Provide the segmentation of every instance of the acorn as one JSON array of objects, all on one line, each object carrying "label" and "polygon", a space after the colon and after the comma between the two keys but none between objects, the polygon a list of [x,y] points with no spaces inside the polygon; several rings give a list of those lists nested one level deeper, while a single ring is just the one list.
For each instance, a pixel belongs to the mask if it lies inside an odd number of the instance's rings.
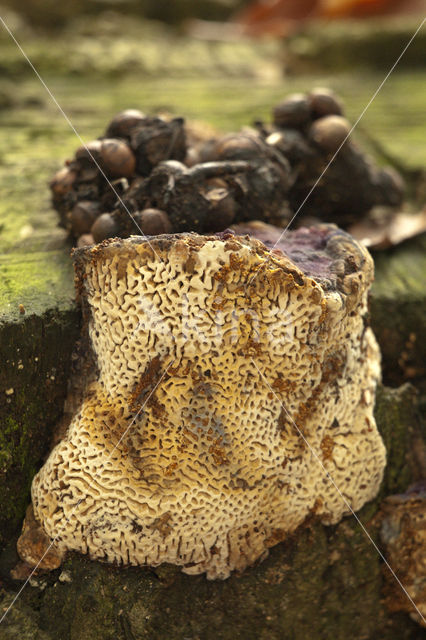
[{"label": "acorn", "polygon": [[89,233],[85,233],[80,236],[77,241],[77,247],[79,248],[93,245],[95,242],[93,236]]},{"label": "acorn", "polygon": [[101,141],[101,165],[107,176],[114,178],[130,177],[135,171],[136,163],[136,159],[131,149],[124,141],[112,138],[108,138]]},{"label": "acorn", "polygon": [[84,200],[77,202],[70,213],[70,220],[73,233],[77,237],[83,234],[89,233],[94,222],[98,216],[100,209],[99,203],[91,201]]},{"label": "acorn", "polygon": [[116,114],[109,124],[106,130],[105,135],[106,138],[130,138],[133,129],[144,121],[146,117],[142,112],[136,109],[127,109]]},{"label": "acorn", "polygon": [[147,235],[157,235],[171,233],[172,229],[172,226],[167,213],[161,210],[153,208],[147,208],[140,212],[137,212],[133,217],[140,231]]},{"label": "acorn", "polygon": [[258,159],[264,147],[263,140],[254,134],[244,133],[234,133],[223,137],[214,144],[210,151],[211,159],[222,160],[243,160]]},{"label": "acorn", "polygon": [[315,143],[325,152],[332,153],[338,150],[341,145],[345,142],[349,135],[351,128],[351,126],[348,120],[341,116],[335,115],[329,115],[314,121],[309,130],[309,138]]},{"label": "acorn", "polygon": [[80,169],[79,176],[82,180],[88,181],[96,179],[100,167],[107,176],[112,178],[129,177],[135,172],[136,160],[132,151],[126,142],[112,138],[107,138],[102,140],[95,140],[90,142],[85,146],[81,146],[77,151],[75,155],[77,163]]},{"label": "acorn", "polygon": [[343,108],[341,102],[333,92],[326,88],[314,88],[308,95],[308,99],[312,116],[315,119],[330,115],[343,115]]},{"label": "acorn", "polygon": [[77,176],[77,172],[73,169],[66,166],[61,169],[55,173],[49,184],[49,186],[53,193],[54,197],[59,197],[63,196],[71,191]]},{"label": "acorn", "polygon": [[97,218],[92,226],[91,233],[96,244],[106,239],[111,237],[115,237],[119,235],[119,229],[118,225],[116,221],[112,215],[108,213],[103,213]]},{"label": "acorn", "polygon": [[308,97],[303,94],[292,94],[273,108],[273,122],[277,127],[302,128],[309,123],[311,115],[310,103]]}]

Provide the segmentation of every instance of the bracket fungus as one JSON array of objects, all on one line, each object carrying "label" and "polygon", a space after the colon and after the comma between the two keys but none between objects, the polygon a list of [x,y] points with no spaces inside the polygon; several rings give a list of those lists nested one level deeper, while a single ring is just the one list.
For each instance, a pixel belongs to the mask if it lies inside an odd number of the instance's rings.
[{"label": "bracket fungus", "polygon": [[[168,561],[190,574],[206,573],[209,579],[226,579],[232,570],[244,570],[314,515],[326,524],[333,524],[377,495],[385,463],[385,450],[373,417],[375,387],[380,374],[378,346],[367,323],[367,294],[374,274],[371,256],[348,235],[330,224],[288,233],[276,248],[268,247],[274,228],[257,223],[248,226],[252,237],[227,231],[204,237],[195,233],[110,240],[74,251],[77,282],[95,365],[82,400],[64,438],[57,444],[32,483],[33,516],[57,554],[56,565],[67,550],[75,550],[101,560],[122,564],[155,566]],[[28,531],[24,531],[18,546],[23,558],[33,562]],[[328,472],[345,497],[346,504],[330,481]]]}]

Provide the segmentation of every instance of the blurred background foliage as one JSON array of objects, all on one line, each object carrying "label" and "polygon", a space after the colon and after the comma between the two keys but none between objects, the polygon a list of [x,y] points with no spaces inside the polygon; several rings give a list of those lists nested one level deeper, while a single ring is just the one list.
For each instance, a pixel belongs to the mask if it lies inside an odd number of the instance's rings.
[{"label": "blurred background foliage", "polygon": [[15,0],[2,0],[2,5],[16,11],[35,27],[40,27],[52,30],[61,29],[78,15],[92,17],[111,10],[119,13],[152,20],[156,20],[175,25],[187,19],[196,17],[207,20],[225,20],[240,7],[248,4],[248,0],[72,0],[72,2],[59,2],[55,0],[20,0],[18,7]]},{"label": "blurred background foliage", "polygon": [[[351,19],[349,7],[366,4],[366,0],[305,0],[298,4],[298,0],[77,0],[68,3],[52,0],[0,0],[0,14],[19,40],[24,41],[27,53],[40,72],[67,73],[86,75],[93,73],[120,75],[138,72],[154,75],[169,70],[177,69],[186,75],[199,72],[201,66],[208,74],[218,66],[223,73],[258,75],[253,53],[258,63],[266,63],[266,72],[270,72],[267,62],[272,60],[278,73],[297,75],[325,70],[336,72],[356,68],[388,70],[401,52],[420,20],[421,13],[404,11],[404,6],[413,2],[426,10],[426,0],[367,0],[382,6],[386,15]],[[31,69],[4,28],[0,28],[0,71],[4,76],[31,73]],[[426,29],[422,29],[399,62],[398,68],[424,69],[426,64]],[[337,19],[322,15],[319,7],[330,4],[346,7],[346,14]],[[268,20],[267,6],[278,7]],[[280,18],[283,13],[297,16]],[[247,38],[247,32],[257,37]]]}]

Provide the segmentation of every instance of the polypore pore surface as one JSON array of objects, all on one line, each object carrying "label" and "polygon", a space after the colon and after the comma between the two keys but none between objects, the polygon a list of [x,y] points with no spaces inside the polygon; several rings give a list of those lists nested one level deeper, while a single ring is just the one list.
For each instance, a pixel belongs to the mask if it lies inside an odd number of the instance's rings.
[{"label": "polypore pore surface", "polygon": [[[351,509],[356,510],[377,494],[385,462],[385,451],[373,417],[375,387],[379,374],[379,352],[371,330],[366,326],[367,293],[374,273],[370,254],[337,228],[324,226],[308,232],[301,230],[286,235],[286,254],[303,250],[298,265],[286,255],[272,253],[260,240],[223,233],[213,237],[188,234],[111,241],[75,251],[77,280],[98,372],[65,434],[33,481],[32,496],[35,516],[60,551],[76,550],[110,562],[138,565],[178,564],[189,574],[207,573],[207,578],[226,578],[233,569],[243,570],[314,514],[327,524],[336,522]],[[346,503],[325,474],[330,472]]]}]

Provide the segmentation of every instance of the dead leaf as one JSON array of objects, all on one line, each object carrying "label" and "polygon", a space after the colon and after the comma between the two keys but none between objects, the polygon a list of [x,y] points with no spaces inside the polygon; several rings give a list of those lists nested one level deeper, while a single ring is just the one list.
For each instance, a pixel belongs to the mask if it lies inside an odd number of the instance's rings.
[{"label": "dead leaf", "polygon": [[401,243],[426,231],[426,209],[418,213],[399,212],[373,216],[371,215],[349,227],[348,232],[357,240],[369,249],[380,250],[387,249]]}]

